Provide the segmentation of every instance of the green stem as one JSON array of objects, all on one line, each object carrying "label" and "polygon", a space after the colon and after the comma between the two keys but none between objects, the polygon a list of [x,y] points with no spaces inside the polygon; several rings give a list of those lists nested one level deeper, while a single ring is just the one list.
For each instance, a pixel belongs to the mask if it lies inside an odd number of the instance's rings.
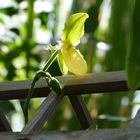
[{"label": "green stem", "polygon": [[47,71],[51,64],[53,63],[57,56],[59,50],[56,50],[49,59],[46,64],[42,70],[43,71]]},{"label": "green stem", "polygon": [[29,122],[28,121],[28,109],[30,101],[31,98],[33,93],[34,87],[36,83],[42,76],[43,73],[44,74],[45,74],[46,75],[43,75],[44,76],[49,78],[50,80],[50,76],[46,74],[44,73],[45,70],[46,72],[52,63],[53,63],[57,56],[58,52],[58,50],[56,50],[49,59],[46,64],[42,70],[42,71],[37,72],[37,73],[34,78],[31,84],[31,86],[28,92],[28,94],[25,105],[24,109],[23,113],[24,112],[25,119],[25,123]]},{"label": "green stem", "polygon": [[35,84],[39,78],[38,75],[35,75],[35,76],[31,84],[31,86],[28,92],[28,94],[25,105],[24,109],[25,123],[29,122],[28,121],[28,108],[30,100],[30,99],[32,96],[32,95],[34,88]]}]

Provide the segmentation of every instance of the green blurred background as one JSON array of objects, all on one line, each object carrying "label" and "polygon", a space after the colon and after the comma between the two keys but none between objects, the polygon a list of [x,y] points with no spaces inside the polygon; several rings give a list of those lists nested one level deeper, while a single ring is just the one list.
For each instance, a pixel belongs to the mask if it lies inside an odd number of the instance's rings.
[{"label": "green blurred background", "polygon": [[[50,52],[45,50],[48,44],[56,44],[60,39],[62,29],[66,20],[71,14],[79,12],[86,12],[89,14],[89,18],[86,22],[85,27],[85,34],[81,41],[81,43],[78,47],[86,60],[88,64],[88,72],[97,73],[108,71],[112,71],[125,70],[126,53],[128,49],[128,37],[130,21],[129,19],[131,10],[130,6],[131,0],[33,0],[0,0],[0,82],[7,81],[21,80],[28,79],[32,79],[36,71],[42,67],[50,55]],[[96,125],[96,128],[110,128],[127,127],[131,118],[134,116],[138,106],[137,100],[139,95],[138,96],[138,91],[133,94],[129,92],[115,94],[107,93],[109,94],[91,95],[83,96],[89,111]],[[61,103],[57,107],[50,120],[44,126],[43,130],[77,130],[81,129],[79,123],[68,99],[65,97]],[[11,101],[0,101],[0,107],[6,114],[8,119],[11,124],[14,131],[20,131],[24,125],[24,119],[21,107],[24,101],[13,100]],[[43,99],[32,99],[30,107],[30,119]],[[49,71],[54,76],[61,75],[57,62],[54,62]],[[91,129],[95,129],[94,125]]]}]

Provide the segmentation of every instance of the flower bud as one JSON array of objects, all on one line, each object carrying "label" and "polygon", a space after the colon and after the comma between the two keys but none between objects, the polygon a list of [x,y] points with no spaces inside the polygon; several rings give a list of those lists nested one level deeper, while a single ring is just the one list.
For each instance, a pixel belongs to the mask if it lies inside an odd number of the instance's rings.
[{"label": "flower bud", "polygon": [[52,77],[52,78],[49,83],[49,84],[53,91],[55,91],[55,92],[60,94],[62,90],[61,87],[60,83],[59,82],[56,78]]}]

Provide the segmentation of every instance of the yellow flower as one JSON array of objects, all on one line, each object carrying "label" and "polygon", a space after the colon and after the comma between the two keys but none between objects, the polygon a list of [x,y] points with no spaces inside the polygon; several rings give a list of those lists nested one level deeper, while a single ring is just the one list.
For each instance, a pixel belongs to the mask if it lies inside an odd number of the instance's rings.
[{"label": "yellow flower", "polygon": [[74,46],[78,45],[80,42],[80,40],[84,33],[84,24],[88,16],[86,13],[78,13],[73,15],[66,21],[65,26],[62,32],[62,34],[61,41],[62,39],[61,47],[59,53],[59,63],[62,73],[65,74],[69,71],[77,75],[82,75],[86,73],[87,71],[87,64],[82,55]]}]

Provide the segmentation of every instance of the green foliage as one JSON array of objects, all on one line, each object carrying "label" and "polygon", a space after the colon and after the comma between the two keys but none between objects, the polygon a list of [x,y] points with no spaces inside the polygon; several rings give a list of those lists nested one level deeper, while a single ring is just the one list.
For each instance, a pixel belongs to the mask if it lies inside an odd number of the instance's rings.
[{"label": "green foliage", "polygon": [[[72,49],[69,43],[73,44],[71,43],[73,42],[69,41],[75,37],[75,44],[78,40],[78,43],[80,39],[84,32],[84,23],[86,18],[88,17],[88,15],[84,13],[78,13],[73,15],[66,21],[62,36],[63,40],[62,40],[63,45],[59,44],[55,46],[48,45],[51,47],[56,47],[57,50],[52,54],[46,63],[43,69],[37,72],[31,84],[31,86],[28,92],[28,95],[25,104],[24,111],[23,111],[25,118],[25,122],[28,122],[28,108],[33,92],[34,87],[37,81],[41,78],[46,78],[46,82],[47,82],[49,87],[55,92],[59,94],[62,92],[62,88],[59,82],[56,78],[53,77],[47,72],[52,63],[54,62],[57,56],[58,55],[62,56],[61,57],[59,64],[63,64],[64,66],[63,65],[61,69],[62,71],[65,65],[65,67],[66,67],[65,63],[67,64],[69,64],[68,67],[72,73],[74,68],[75,75],[76,74],[83,73],[83,70],[81,73],[81,69],[83,69],[83,67],[82,62],[86,62],[81,60],[83,60],[83,58],[79,51],[77,51],[72,45]],[[82,28],[77,26],[78,24],[79,22],[81,27],[82,25]],[[65,52],[68,52],[69,54],[68,56],[63,50],[65,49]],[[83,21],[82,18],[82,17],[86,17]],[[76,37],[78,31],[80,34],[77,36]],[[70,60],[69,63],[66,63],[69,59]],[[82,66],[80,70],[79,72],[79,69],[80,66]],[[79,65],[79,66],[77,69],[77,65]],[[64,61],[62,60],[61,59],[64,59]],[[73,62],[76,61],[78,62]],[[59,50],[59,54],[58,52]],[[78,69],[78,71],[76,70]]]},{"label": "green foliage", "polygon": [[126,35],[127,35],[126,32],[126,25],[124,24],[128,24],[126,22],[126,17],[125,15],[127,11],[128,4],[128,0],[122,0],[124,1],[118,0],[111,0],[112,4],[110,24],[110,29],[108,41],[111,43],[111,49],[107,52],[106,57],[105,65],[106,69],[110,71],[117,70],[124,70],[125,68],[126,48],[127,50],[126,44],[127,46]]},{"label": "green foliage", "polygon": [[0,106],[3,112],[7,114],[10,112],[15,112],[15,108],[13,104],[11,102],[7,101],[0,101]]},{"label": "green foliage", "polygon": [[100,7],[103,1],[104,0],[98,0],[96,4],[91,5],[88,10],[87,13],[89,15],[89,19],[87,19],[85,26],[85,32],[90,33],[94,33],[98,26],[99,22],[98,18],[100,10]]},{"label": "green foliage", "polygon": [[140,20],[139,16],[140,10],[140,2],[139,0],[135,0],[134,2],[133,0],[134,4],[132,3],[133,8],[131,20],[130,29],[130,37],[128,54],[127,61],[127,68],[128,80],[128,84],[131,90],[136,90],[140,85]]}]

